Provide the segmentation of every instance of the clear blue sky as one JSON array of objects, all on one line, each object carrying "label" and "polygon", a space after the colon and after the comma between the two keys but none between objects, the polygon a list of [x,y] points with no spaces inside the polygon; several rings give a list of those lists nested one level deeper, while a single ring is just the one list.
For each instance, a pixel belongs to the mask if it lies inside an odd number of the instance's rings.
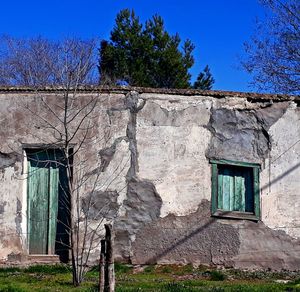
[{"label": "clear blue sky", "polygon": [[142,21],[146,20],[156,13],[163,17],[167,31],[173,33],[178,32],[182,39],[190,38],[196,46],[194,53],[196,61],[191,72],[194,78],[208,64],[216,80],[214,90],[253,91],[248,85],[250,78],[248,74],[237,68],[239,64],[237,55],[243,55],[243,43],[249,39],[253,31],[256,17],[262,17],[263,9],[256,0],[213,0],[209,1],[193,0],[93,0],[53,0],[49,1],[25,0],[2,0],[1,4],[0,33],[5,33],[17,37],[27,37],[39,35],[54,39],[70,36],[77,36],[85,38],[94,37],[107,39],[114,24],[114,20],[118,11],[125,8],[133,8]]}]

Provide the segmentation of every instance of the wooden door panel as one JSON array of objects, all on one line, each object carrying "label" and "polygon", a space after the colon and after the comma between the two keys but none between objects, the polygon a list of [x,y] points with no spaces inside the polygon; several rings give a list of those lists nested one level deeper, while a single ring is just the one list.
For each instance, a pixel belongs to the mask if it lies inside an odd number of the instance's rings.
[{"label": "wooden door panel", "polygon": [[47,254],[48,236],[48,169],[40,167],[34,162],[30,162],[29,170],[28,185],[28,203],[29,201],[28,208],[29,212],[28,213],[29,226],[28,230],[29,236],[29,252],[32,254]]},{"label": "wooden door panel", "polygon": [[49,169],[49,216],[48,237],[48,254],[54,254],[55,252],[55,245],[56,235],[57,223],[58,201],[59,169],[60,168],[51,166]]},{"label": "wooden door panel", "polygon": [[57,221],[59,174],[59,169],[58,165],[55,161],[56,157],[56,151],[53,149],[44,151],[38,150],[28,153],[28,211],[27,209],[28,225],[29,253],[32,254],[55,254],[55,245]]}]

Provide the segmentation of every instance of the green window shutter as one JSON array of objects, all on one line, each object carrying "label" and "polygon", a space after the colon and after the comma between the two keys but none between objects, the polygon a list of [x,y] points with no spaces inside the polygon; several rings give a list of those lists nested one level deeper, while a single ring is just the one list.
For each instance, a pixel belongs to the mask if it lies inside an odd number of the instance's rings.
[{"label": "green window shutter", "polygon": [[226,160],[211,160],[212,168],[212,214],[216,216],[255,220],[259,219],[260,213],[260,204],[259,173],[260,168],[258,164],[252,163],[238,162]]},{"label": "green window shutter", "polygon": [[250,168],[230,166],[220,166],[218,174],[218,209],[228,211],[253,212],[253,192],[251,172],[252,171]]},{"label": "green window shutter", "polygon": [[212,185],[212,194],[211,207],[212,213],[215,213],[218,207],[218,201],[219,201],[217,196],[218,192],[218,168],[217,164],[212,164],[212,175],[211,179]]},{"label": "green window shutter", "polygon": [[258,168],[252,168],[254,169],[248,169],[247,173],[246,171],[245,174],[245,211],[248,212],[252,212],[256,211],[254,209],[254,188],[253,171],[256,169],[258,170]]},{"label": "green window shutter", "polygon": [[[218,191],[217,204],[218,209],[223,209],[223,175],[219,174],[217,174]],[[216,167],[218,166],[216,165],[215,165]]]},{"label": "green window shutter", "polygon": [[54,166],[55,167],[51,166],[49,169],[49,217],[48,238],[48,254],[54,254],[55,252],[55,246],[56,232],[57,220],[58,204],[58,200],[59,178],[59,168]]},{"label": "green window shutter", "polygon": [[222,200],[223,210],[233,210],[234,196],[234,177],[231,170],[226,168],[219,172],[219,176],[222,176],[222,182],[223,182],[221,190],[222,192],[220,195],[221,198],[222,196]]},{"label": "green window shutter", "polygon": [[254,208],[255,214],[257,218],[260,218],[260,196],[259,179],[259,167],[258,169],[257,167],[253,169],[254,183]]},{"label": "green window shutter", "polygon": [[233,174],[234,176],[234,187],[235,185],[234,192],[234,205],[233,210],[236,211],[245,211],[245,193],[247,186],[245,185],[246,179],[242,171],[238,170]]},{"label": "green window shutter", "polygon": [[218,191],[217,192],[217,208],[221,210],[229,211],[250,212],[254,212],[254,174],[253,170],[259,168],[242,167],[238,166],[226,165],[218,165],[217,184]]}]

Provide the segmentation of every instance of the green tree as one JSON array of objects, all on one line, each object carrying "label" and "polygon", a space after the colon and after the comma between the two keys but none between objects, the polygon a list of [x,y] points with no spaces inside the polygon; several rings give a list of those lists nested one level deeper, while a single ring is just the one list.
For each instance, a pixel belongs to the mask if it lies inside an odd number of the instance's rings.
[{"label": "green tree", "polygon": [[190,80],[191,76],[188,71],[194,63],[194,58],[192,54],[194,46],[190,40],[185,41],[182,48],[179,48],[181,40],[178,34],[170,35],[165,29],[162,17],[155,15],[143,25],[133,11],[126,9],[119,12],[116,18],[116,22],[111,34],[109,41],[103,40],[99,49],[100,59],[99,61],[100,83],[111,85],[123,83],[133,86],[172,88],[187,88],[191,87]]},{"label": "green tree", "polygon": [[194,83],[193,88],[196,89],[207,90],[211,90],[213,85],[215,81],[211,73],[208,65],[206,65],[202,73],[201,71],[198,76],[196,81]]}]

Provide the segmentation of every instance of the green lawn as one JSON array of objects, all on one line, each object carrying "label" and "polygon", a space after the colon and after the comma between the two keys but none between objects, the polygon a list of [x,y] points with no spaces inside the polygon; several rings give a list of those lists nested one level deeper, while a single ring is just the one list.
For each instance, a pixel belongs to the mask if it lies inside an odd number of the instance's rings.
[{"label": "green lawn", "polygon": [[[116,291],[150,291],[173,292],[181,291],[185,292],[194,291],[294,291],[300,291],[300,273],[296,273],[286,272],[282,273],[260,272],[245,272],[237,270],[217,270],[209,269],[204,267],[194,268],[190,265],[182,266],[148,266],[143,268],[134,268],[123,265],[116,264],[116,276],[117,284]],[[0,291],[74,291],[97,291],[98,273],[96,269],[91,270],[86,276],[84,283],[79,288],[73,288],[72,283],[71,272],[68,266],[58,265],[60,266],[33,266],[26,269],[10,268],[4,268],[0,269]]]}]

